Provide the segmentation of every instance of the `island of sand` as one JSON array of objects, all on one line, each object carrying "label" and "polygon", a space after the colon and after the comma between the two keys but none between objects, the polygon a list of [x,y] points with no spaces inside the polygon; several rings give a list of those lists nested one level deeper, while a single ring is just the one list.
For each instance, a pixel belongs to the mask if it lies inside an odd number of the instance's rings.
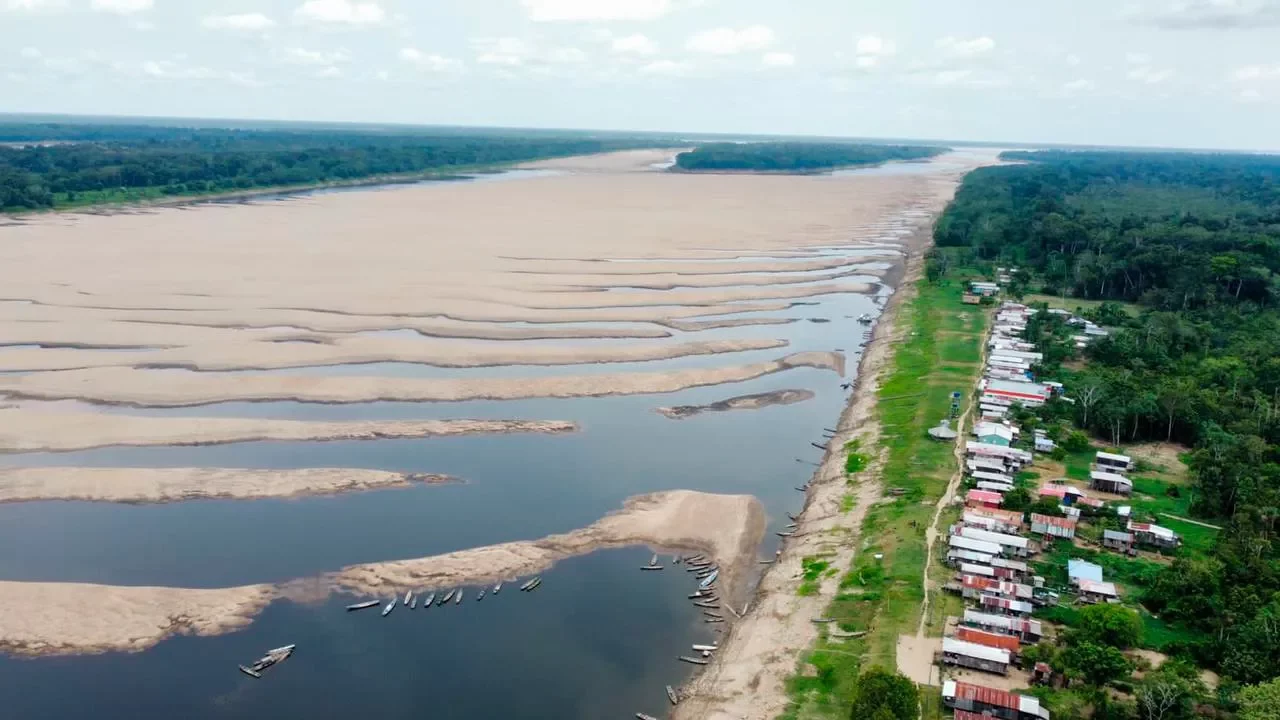
[{"label": "island of sand", "polygon": [[317,601],[335,592],[386,597],[410,590],[428,590],[474,583],[487,584],[543,571],[562,560],[608,548],[641,545],[668,551],[691,551],[705,554],[721,565],[726,596],[740,591],[766,524],[761,503],[751,496],[710,494],[690,491],[671,491],[629,498],[620,510],[584,528],[532,541],[520,541],[423,558],[356,565],[315,578],[296,580],[277,585],[254,585],[221,589],[195,589],[156,587],[126,587],[76,583],[0,581],[0,652],[22,655],[65,655],[144,650],[175,634],[216,635],[244,627],[273,600]]},{"label": "island of sand", "polygon": [[144,504],[206,499],[225,499],[240,500],[330,495],[371,490],[457,482],[456,478],[446,475],[423,473],[402,473],[363,469],[331,468],[280,469],[184,468],[32,467],[28,468],[0,468],[0,503],[59,500]]},{"label": "island of sand", "polygon": [[812,399],[815,395],[812,391],[800,389],[785,389],[769,392],[739,396],[704,405],[692,405],[657,408],[657,412],[671,419],[682,419],[709,412],[718,412],[759,409],[770,406],[794,404]]}]

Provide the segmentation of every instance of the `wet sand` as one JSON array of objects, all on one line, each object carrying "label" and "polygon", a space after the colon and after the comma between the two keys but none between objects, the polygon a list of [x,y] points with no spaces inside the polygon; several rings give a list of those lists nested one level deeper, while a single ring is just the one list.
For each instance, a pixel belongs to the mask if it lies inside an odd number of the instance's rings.
[{"label": "wet sand", "polygon": [[[511,400],[546,397],[596,397],[618,395],[668,393],[695,387],[740,382],[801,367],[823,369],[844,374],[844,354],[832,352],[801,352],[768,363],[645,373],[625,373],[559,377],[448,379],[376,377],[313,377],[247,373],[225,374],[109,368],[61,371],[0,377],[0,392],[19,398],[50,400],[78,399],[91,402],[156,407],[179,407],[235,401],[291,401],[321,403],[360,403],[384,401],[449,402],[485,399]],[[0,413],[0,429],[5,416]]]},{"label": "wet sand", "polygon": [[812,399],[814,395],[813,391],[790,389],[735,397],[705,405],[691,406],[659,407],[656,411],[670,419],[681,419],[709,412],[720,412],[736,410],[751,410],[776,405],[787,405]]},{"label": "wet sand", "polygon": [[622,509],[585,528],[532,541],[506,543],[432,557],[356,565],[319,577],[286,582],[278,586],[264,584],[221,589],[109,586],[78,583],[0,581],[0,652],[31,656],[64,655],[144,650],[175,634],[216,635],[244,628],[272,601],[281,597],[301,602],[318,601],[334,592],[387,597],[405,592],[508,580],[542,571],[562,560],[606,548],[643,545],[666,551],[695,551],[713,558],[722,566],[724,594],[739,593],[766,524],[761,504],[751,496],[673,491],[629,498]]},{"label": "wet sand", "polygon": [[202,499],[234,499],[239,500],[327,495],[424,484],[440,484],[457,481],[450,476],[424,473],[401,473],[362,469],[318,468],[275,470],[190,468],[125,468],[33,467],[0,469],[0,503],[59,500],[92,501],[126,503],[163,503]]},{"label": "wet sand", "polygon": [[562,433],[578,430],[574,423],[561,421],[471,420],[319,422],[241,418],[153,417],[69,412],[39,412],[16,407],[0,409],[0,452],[60,452],[112,446],[206,445],[261,441],[323,441],[404,438],[421,438],[488,433],[532,432],[537,433]]}]

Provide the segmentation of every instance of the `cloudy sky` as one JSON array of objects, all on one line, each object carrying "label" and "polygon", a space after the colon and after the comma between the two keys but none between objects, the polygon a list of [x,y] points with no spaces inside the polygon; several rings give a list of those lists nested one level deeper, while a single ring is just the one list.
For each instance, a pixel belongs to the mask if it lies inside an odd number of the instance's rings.
[{"label": "cloudy sky", "polygon": [[1280,149],[1280,0],[610,0],[0,0],[0,111],[791,134]]}]

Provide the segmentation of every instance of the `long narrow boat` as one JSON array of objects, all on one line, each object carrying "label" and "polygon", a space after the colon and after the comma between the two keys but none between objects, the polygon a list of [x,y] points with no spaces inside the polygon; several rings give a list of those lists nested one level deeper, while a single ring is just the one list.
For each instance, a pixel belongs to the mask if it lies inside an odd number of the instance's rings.
[{"label": "long narrow boat", "polygon": [[410,600],[408,607],[409,610],[413,610],[417,607],[418,599],[417,595]]},{"label": "long narrow boat", "polygon": [[635,715],[638,720],[658,720],[652,716],[642,713],[637,712]]},{"label": "long narrow boat", "polygon": [[659,565],[649,565],[647,566],[641,566],[640,570],[650,571],[663,570],[663,566]]},{"label": "long narrow boat", "polygon": [[239,665],[238,667],[240,671],[256,679],[260,679],[262,677],[261,673],[243,665]]},{"label": "long narrow boat", "polygon": [[535,577],[523,583],[519,589],[521,591],[528,591],[534,584],[538,579]]},{"label": "long narrow boat", "polygon": [[719,618],[723,618],[723,614],[704,610],[703,614],[708,617]]},{"label": "long narrow boat", "polygon": [[403,604],[408,605],[413,596],[412,589],[406,592],[404,599]]},{"label": "long narrow boat", "polygon": [[712,652],[718,650],[718,645],[713,645],[695,644],[691,646],[693,650],[701,652],[705,651]]},{"label": "long narrow boat", "polygon": [[493,594],[495,594],[495,595],[499,593],[502,587],[503,583],[499,582],[494,586],[493,590]]},{"label": "long narrow boat", "polygon": [[455,605],[460,604],[463,598],[464,591],[460,588],[454,598]]},{"label": "long narrow boat", "polygon": [[484,599],[485,593],[486,591],[483,589],[481,589],[478,594],[477,601],[480,601]]},{"label": "long narrow boat", "polygon": [[718,603],[710,602],[694,602],[693,604],[698,607],[708,609],[717,609],[720,607]]},{"label": "long narrow boat", "polygon": [[542,583],[542,579],[539,577],[534,579],[532,583],[527,589],[527,591],[532,591],[537,589]]},{"label": "long narrow boat", "polygon": [[680,656],[679,660],[683,662],[699,665],[707,665],[709,661],[702,659],[694,658],[686,656]]},{"label": "long narrow boat", "polygon": [[719,572],[720,571],[716,570],[700,582],[700,588],[705,589],[710,587],[715,582],[718,577]]},{"label": "long narrow boat", "polygon": [[377,600],[371,600],[349,605],[346,608],[347,612],[361,610],[380,605],[382,603]]},{"label": "long narrow boat", "polygon": [[674,689],[668,684],[665,688],[669,700],[673,706],[678,704],[679,700],[677,695]]},{"label": "long narrow boat", "polygon": [[452,598],[456,592],[456,590],[450,590],[438,603],[438,605],[442,606],[448,603]]},{"label": "long narrow boat", "polygon": [[437,594],[433,592],[434,593],[429,594],[423,603],[423,608],[426,609],[430,607],[433,603]]},{"label": "long narrow boat", "polygon": [[384,617],[388,615],[393,611],[395,607],[397,602],[397,598],[393,598],[386,605],[383,609],[381,615]]}]

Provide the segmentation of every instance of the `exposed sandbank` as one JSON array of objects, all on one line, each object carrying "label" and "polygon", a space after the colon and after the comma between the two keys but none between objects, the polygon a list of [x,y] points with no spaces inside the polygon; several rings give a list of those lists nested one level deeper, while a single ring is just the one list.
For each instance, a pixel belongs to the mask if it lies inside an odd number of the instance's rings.
[{"label": "exposed sandbank", "polygon": [[[235,401],[290,401],[324,403],[401,402],[445,402],[488,399],[510,400],[544,397],[590,397],[674,392],[694,387],[740,382],[800,367],[827,369],[843,375],[845,355],[834,352],[801,352],[774,361],[744,365],[642,373],[621,373],[560,377],[451,379],[445,378],[404,378],[369,376],[334,377],[244,373],[206,373],[140,370],[131,368],[100,368],[36,373],[29,375],[0,376],[0,392],[23,398],[54,400],[76,399],[99,403],[162,407],[176,407]],[[0,430],[7,426],[0,414]]]},{"label": "exposed sandbank", "polygon": [[194,468],[132,468],[33,467],[29,468],[0,468],[0,503],[33,501],[68,500],[126,503],[163,503],[202,499],[246,499],[279,498],[334,494],[424,484],[442,484],[457,480],[445,475],[418,473],[403,473],[364,469],[318,468],[272,470]]},{"label": "exposed sandbank", "polygon": [[0,408],[0,452],[62,452],[114,446],[206,445],[261,441],[319,441],[418,438],[490,433],[561,433],[577,431],[577,424],[565,421],[488,420],[366,421],[331,422],[233,418],[159,417],[67,412],[40,412],[19,406]]},{"label": "exposed sandbank", "polygon": [[209,371],[266,369],[385,362],[415,363],[443,367],[482,367],[523,364],[548,365],[638,362],[786,347],[786,340],[762,339],[739,339],[646,345],[628,344],[584,346],[549,345],[515,348],[483,343],[394,337],[295,335],[306,342],[261,341],[244,332],[231,341],[217,344],[135,351],[90,349],[18,348],[0,351],[0,371],[35,371],[115,367],[167,367]]},{"label": "exposed sandbank", "polygon": [[758,409],[769,406],[793,404],[811,399],[815,396],[812,391],[800,389],[787,389],[763,393],[740,396],[704,405],[692,405],[657,408],[657,412],[671,419],[681,419],[698,415],[707,412],[721,412],[725,411]]},{"label": "exposed sandbank", "polygon": [[216,635],[244,627],[273,600],[282,596],[298,601],[319,601],[334,591],[386,597],[413,589],[424,590],[476,583],[489,583],[543,571],[561,560],[612,547],[647,545],[655,549],[703,552],[721,565],[726,596],[737,592],[765,528],[765,516],[759,501],[750,496],[674,491],[629,498],[621,509],[582,529],[533,541],[515,542],[424,558],[350,566],[336,573],[274,585],[257,585],[213,590],[154,587],[123,587],[73,583],[0,581],[0,651],[23,655],[64,655],[144,650],[175,634]]}]

